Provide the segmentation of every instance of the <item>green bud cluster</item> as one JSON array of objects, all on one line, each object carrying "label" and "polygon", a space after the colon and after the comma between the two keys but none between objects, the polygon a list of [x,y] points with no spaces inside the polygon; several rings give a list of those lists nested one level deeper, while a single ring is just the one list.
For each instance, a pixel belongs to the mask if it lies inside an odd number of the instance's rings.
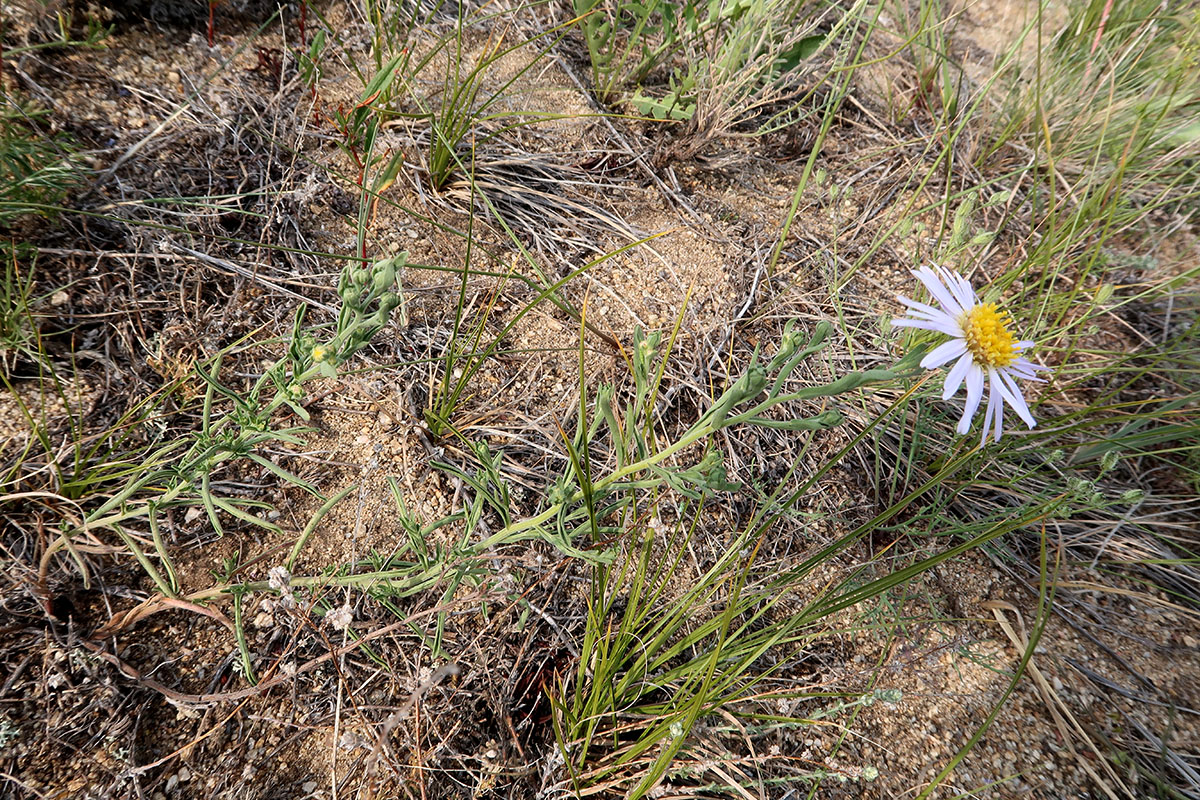
[{"label": "green bud cluster", "polygon": [[570,479],[565,475],[558,477],[548,493],[548,498],[550,505],[563,505],[569,502],[574,494],[574,485]]},{"label": "green bud cluster", "polygon": [[632,363],[635,381],[639,390],[644,387],[648,386],[654,371],[654,360],[658,356],[661,339],[661,333],[657,330],[646,335],[639,326],[634,332],[634,345],[632,355]]},{"label": "green bud cluster", "polygon": [[1076,501],[1091,506],[1098,506],[1104,504],[1104,498],[1093,481],[1076,476],[1069,476],[1067,480],[1067,486]]},{"label": "green bud cluster", "polygon": [[1120,496],[1120,503],[1132,505],[1140,502],[1145,498],[1145,493],[1143,490],[1137,488],[1125,490]]},{"label": "green bud cluster", "polygon": [[350,267],[343,272],[338,291],[342,303],[337,329],[335,355],[330,361],[335,366],[347,359],[363,346],[388,323],[391,313],[402,304],[402,298],[394,290],[398,271],[407,263],[408,253],[403,252],[395,256],[375,263],[370,268]]},{"label": "green bud cluster", "polygon": [[734,407],[745,400],[752,399],[761,393],[766,384],[766,374],[763,368],[752,359],[750,365],[742,376],[717,399],[710,411],[711,419],[719,428]]},{"label": "green bud cluster", "polygon": [[899,689],[876,689],[874,694],[877,699],[890,704],[896,704],[902,701],[903,697],[903,691]]}]

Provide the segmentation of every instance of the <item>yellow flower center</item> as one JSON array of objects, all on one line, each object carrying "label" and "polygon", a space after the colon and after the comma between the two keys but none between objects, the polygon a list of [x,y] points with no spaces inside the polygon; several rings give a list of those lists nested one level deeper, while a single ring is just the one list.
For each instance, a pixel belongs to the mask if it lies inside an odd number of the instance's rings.
[{"label": "yellow flower center", "polygon": [[965,312],[960,321],[965,337],[966,346],[976,362],[986,367],[1006,367],[1016,358],[1016,340],[1009,328],[1012,321],[1007,312],[998,310],[995,303],[977,305]]}]

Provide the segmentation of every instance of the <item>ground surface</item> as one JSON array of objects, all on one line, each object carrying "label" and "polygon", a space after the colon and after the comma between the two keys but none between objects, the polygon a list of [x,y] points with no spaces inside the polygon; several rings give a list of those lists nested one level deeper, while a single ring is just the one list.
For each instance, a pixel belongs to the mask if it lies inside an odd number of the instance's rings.
[{"label": "ground surface", "polygon": [[[260,686],[244,682],[228,603],[207,616],[184,602],[145,608],[154,585],[107,540],[95,542],[90,587],[61,555],[38,594],[35,560],[51,531],[25,527],[5,540],[9,571],[0,694],[0,795],[15,797],[570,797],[545,693],[573,667],[565,640],[580,633],[588,580],[582,566],[541,541],[497,549],[480,583],[396,598],[390,608],[355,591],[333,587],[287,602],[267,592],[249,595],[240,611]],[[351,160],[334,145],[333,110],[356,102],[362,87],[347,64],[331,59],[315,93],[299,79],[291,53],[300,34],[294,8],[261,30],[261,9],[220,8],[210,48],[203,14],[164,15],[158,4],[109,4],[118,27],[101,50],[44,54],[8,65],[4,79],[18,80],[86,147],[95,178],[73,201],[84,212],[43,233],[39,285],[63,287],[54,312],[80,368],[68,395],[46,410],[53,438],[77,418],[96,430],[123,426],[129,405],[182,378],[163,410],[195,415],[202,388],[190,369],[240,340],[266,342],[238,355],[233,381],[275,359],[300,297],[324,320],[336,302],[337,256],[355,253],[359,210]],[[504,58],[486,78],[510,107],[566,116],[520,130],[479,151],[481,169],[527,152],[564,182],[540,184],[527,158],[514,182],[546,192],[558,209],[588,209],[579,230],[567,230],[516,191],[504,196],[517,238],[554,277],[649,234],[661,237],[596,265],[562,291],[601,333],[583,356],[588,385],[630,383],[625,352],[636,328],[679,330],[664,427],[687,426],[759,343],[770,353],[786,320],[842,319],[855,336],[811,370],[818,379],[899,356],[886,325],[923,254],[920,236],[892,240],[845,281],[842,269],[902,213],[901,178],[923,155],[893,138],[882,85],[899,86],[885,70],[867,75],[824,143],[825,189],[805,195],[775,272],[766,270],[813,132],[764,143],[717,140],[695,150],[646,122],[598,119],[580,81],[580,46],[568,39],[528,71],[524,50]],[[805,797],[813,783],[772,783],[775,766],[828,772],[815,797],[912,797],[937,775],[1003,697],[1038,612],[1037,531],[1019,531],[1002,549],[978,550],[934,568],[888,597],[899,624],[872,626],[855,607],[828,621],[826,634],[764,684],[764,701],[819,723],[753,738],[716,714],[694,730],[692,773],[672,774],[653,796],[716,796],[710,785],[738,781],[746,797]],[[1193,600],[1069,558],[1057,576],[1057,604],[1027,671],[992,726],[936,796],[1041,797],[1149,796],[1135,763],[1109,766],[1113,742],[1135,741],[1194,770],[1200,746],[1200,618]],[[459,288],[455,274],[409,266],[400,276],[405,305],[355,364],[305,397],[314,431],[265,454],[327,495],[356,486],[318,525],[292,572],[311,576],[403,549],[395,493],[417,519],[432,520],[462,508],[465,486],[429,462],[472,463],[462,442],[431,436],[420,415],[436,385]],[[578,412],[580,322],[544,303],[512,325],[503,355],[482,365],[454,418],[506,456],[516,509],[531,515],[565,458],[560,430]],[[281,534],[236,524],[218,538],[201,511],[171,513],[168,528],[185,594],[225,581],[267,581],[321,501],[251,465],[220,476],[228,492],[272,503]],[[399,117],[383,126],[381,145],[408,157],[368,223],[368,257],[408,252],[411,263],[459,268],[468,256],[461,237],[474,199],[464,184],[435,195],[423,180],[420,126]],[[780,564],[799,559],[868,518],[878,506],[868,454],[858,451],[820,480],[763,550]],[[724,496],[706,508],[673,592],[699,579],[749,512],[749,494]],[[1023,8],[972,3],[961,12],[964,61],[980,81]],[[797,454],[774,435],[727,433],[729,477],[748,483],[777,480]],[[908,565],[942,548],[936,537],[861,541],[825,567],[834,581],[878,554],[870,569]],[[490,335],[515,319],[530,293],[506,279],[477,277],[466,288],[468,315],[485,313]],[[481,270],[529,269],[501,227],[476,214],[481,244],[469,254]],[[31,435],[16,398],[30,406],[37,386],[20,382],[0,396],[4,448],[23,448]],[[770,696],[770,681],[873,698],[846,706]],[[1186,231],[1157,248],[1154,269],[1169,275],[1200,255]],[[321,23],[344,34],[349,49],[366,47],[360,13],[328,2]],[[816,465],[862,430],[866,407],[803,454]],[[337,631],[311,612],[350,605],[355,624]],[[990,262],[996,276],[1020,254],[1020,241],[1003,242]],[[428,646],[437,609],[451,609],[437,656]],[[1094,334],[1134,348],[1140,335],[1134,326]],[[1047,386],[1043,416],[1078,401]],[[465,38],[469,60],[493,41],[477,31]],[[430,537],[447,546],[460,532],[451,525]],[[1169,474],[1163,492],[1183,491]]]}]

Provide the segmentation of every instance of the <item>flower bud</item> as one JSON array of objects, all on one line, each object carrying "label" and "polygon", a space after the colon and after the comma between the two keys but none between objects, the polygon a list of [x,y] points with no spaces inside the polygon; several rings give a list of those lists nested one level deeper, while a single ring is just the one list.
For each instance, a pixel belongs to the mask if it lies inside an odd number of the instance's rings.
[{"label": "flower bud", "polygon": [[395,269],[390,261],[386,261],[376,265],[376,271],[373,278],[373,288],[375,292],[384,292],[388,290],[395,281]]},{"label": "flower bud", "polygon": [[401,304],[401,298],[395,293],[391,292],[387,292],[379,297],[379,303],[380,313],[386,323],[387,315]]}]

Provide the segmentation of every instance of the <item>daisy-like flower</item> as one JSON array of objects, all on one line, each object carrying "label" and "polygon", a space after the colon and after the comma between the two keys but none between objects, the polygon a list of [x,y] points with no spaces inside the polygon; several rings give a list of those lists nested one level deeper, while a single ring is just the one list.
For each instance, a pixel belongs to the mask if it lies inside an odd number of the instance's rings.
[{"label": "daisy-like flower", "polygon": [[899,296],[900,301],[908,307],[909,317],[892,320],[892,326],[916,328],[943,333],[953,338],[930,351],[921,361],[922,368],[936,369],[952,361],[942,392],[942,400],[948,400],[966,382],[967,394],[964,412],[957,426],[958,434],[965,435],[970,429],[971,421],[982,401],[986,382],[988,390],[981,445],[991,436],[998,441],[1003,433],[1003,406],[1008,404],[1031,429],[1037,425],[1015,379],[1043,382],[1036,373],[1048,368],[1033,364],[1021,354],[1035,344],[1031,341],[1020,341],[1012,334],[1012,318],[994,303],[982,303],[969,283],[960,275],[945,268],[925,266],[913,272],[940,306],[939,308]]}]

